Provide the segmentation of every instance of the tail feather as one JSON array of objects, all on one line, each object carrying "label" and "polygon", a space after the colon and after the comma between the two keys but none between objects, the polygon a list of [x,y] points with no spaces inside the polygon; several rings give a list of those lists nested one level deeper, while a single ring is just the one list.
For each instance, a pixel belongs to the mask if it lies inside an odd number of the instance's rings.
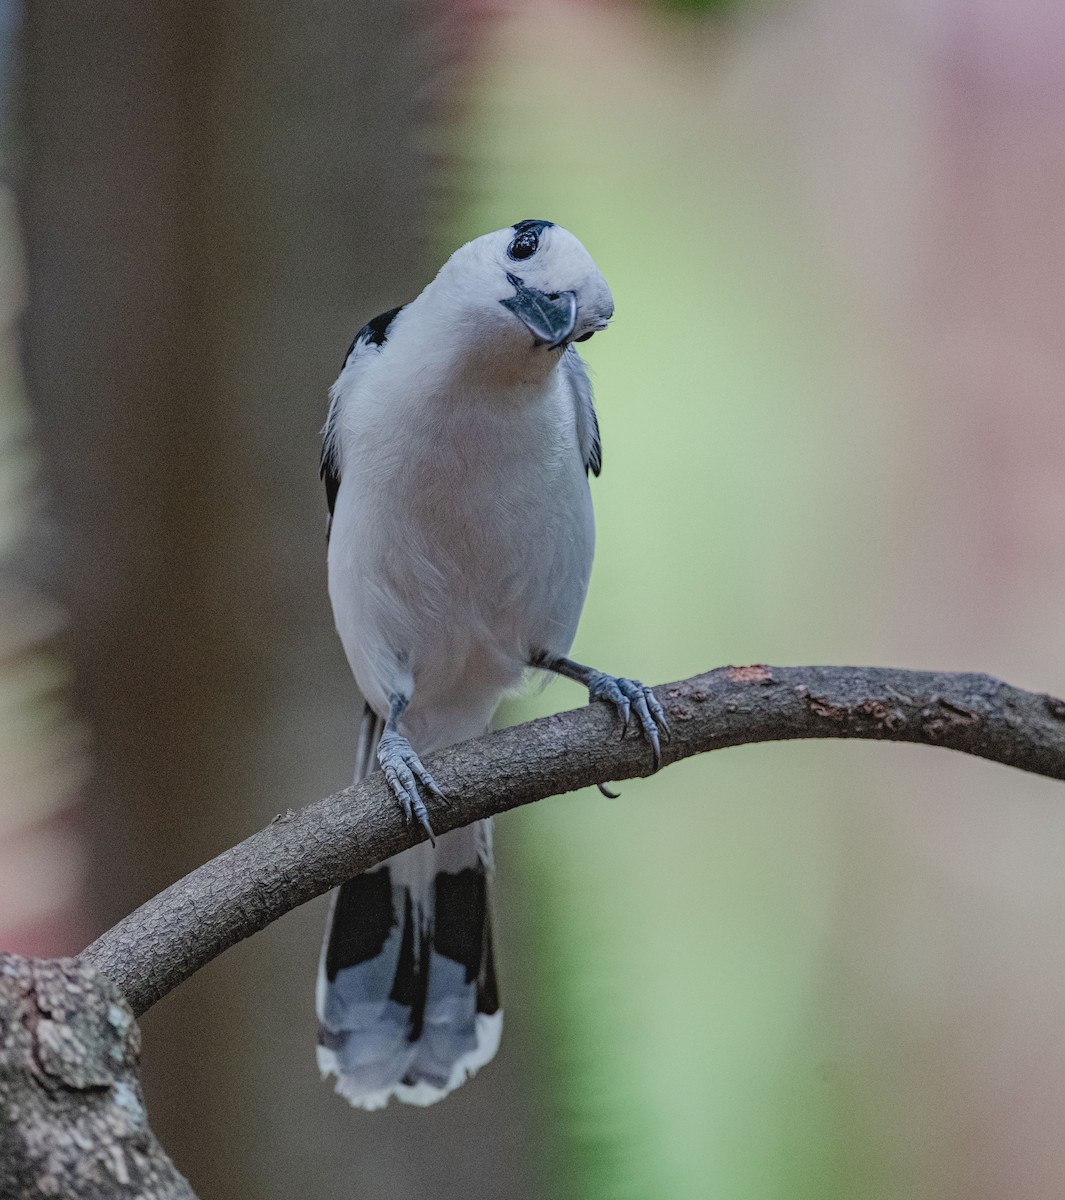
[{"label": "tail feather", "polygon": [[[491,869],[491,833],[488,821],[441,836],[435,849],[423,843],[339,887],[334,897],[320,964],[318,988],[318,1062],[323,1075],[336,1075],[336,1090],[360,1108],[381,1108],[393,1096],[410,1103],[429,1104],[443,1097],[495,1056],[502,1026],[492,952],[487,880]],[[358,769],[363,775],[371,768],[382,722],[368,709],[360,736]]]}]

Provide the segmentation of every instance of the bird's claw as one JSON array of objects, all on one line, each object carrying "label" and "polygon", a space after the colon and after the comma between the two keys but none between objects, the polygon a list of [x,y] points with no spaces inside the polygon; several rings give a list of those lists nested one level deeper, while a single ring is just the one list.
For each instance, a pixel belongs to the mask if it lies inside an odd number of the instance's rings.
[{"label": "bird's claw", "polygon": [[382,737],[378,749],[378,758],[386,779],[403,812],[405,822],[409,824],[416,820],[428,837],[435,847],[435,836],[420,789],[423,788],[446,806],[448,801],[433,777],[424,766],[407,739],[396,733],[390,731]]},{"label": "bird's claw", "polygon": [[591,700],[603,700],[612,704],[622,718],[621,737],[625,736],[634,714],[641,733],[651,746],[654,768],[657,772],[661,764],[661,742],[670,740],[671,735],[664,711],[651,688],[638,681],[597,673],[589,685],[589,696]]}]

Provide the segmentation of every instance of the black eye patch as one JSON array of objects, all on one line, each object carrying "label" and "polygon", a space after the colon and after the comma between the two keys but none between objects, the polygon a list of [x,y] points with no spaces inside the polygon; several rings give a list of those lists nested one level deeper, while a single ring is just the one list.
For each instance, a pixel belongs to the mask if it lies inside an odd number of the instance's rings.
[{"label": "black eye patch", "polygon": [[532,256],[539,247],[539,233],[534,229],[525,229],[516,235],[508,247],[507,253],[510,258],[516,260],[523,260]]},{"label": "black eye patch", "polygon": [[539,219],[526,219],[516,223],[513,228],[515,235],[508,249],[508,256],[516,260],[522,260],[531,257],[538,249],[540,236],[544,230],[553,226],[553,222]]}]

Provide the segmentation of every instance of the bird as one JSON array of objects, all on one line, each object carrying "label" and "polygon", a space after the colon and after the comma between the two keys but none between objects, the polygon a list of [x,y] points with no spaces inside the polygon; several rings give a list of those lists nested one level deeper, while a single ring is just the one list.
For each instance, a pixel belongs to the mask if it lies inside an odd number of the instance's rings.
[{"label": "bird", "polygon": [[318,1068],[354,1106],[377,1110],[393,1099],[424,1106],[440,1100],[495,1056],[503,1027],[492,944],[489,878],[493,870],[491,824],[487,820],[435,837],[429,810],[448,803],[422,756],[487,732],[501,699],[516,692],[532,670],[563,676],[586,686],[590,700],[611,703],[625,732],[633,726],[646,741],[656,769],[670,728],[653,691],[637,680],[609,675],[568,658],[589,583],[595,542],[589,477],[602,471],[602,449],[589,376],[575,345],[606,329],[615,311],[611,291],[588,251],[573,233],[550,221],[528,219],[471,240],[454,252],[416,299],[370,320],[355,336],[331,391],[319,465],[326,492],[328,590],[339,637],[364,704],[357,739],[356,782],[380,766],[408,824],[420,826],[424,840],[335,890],[318,969]]}]

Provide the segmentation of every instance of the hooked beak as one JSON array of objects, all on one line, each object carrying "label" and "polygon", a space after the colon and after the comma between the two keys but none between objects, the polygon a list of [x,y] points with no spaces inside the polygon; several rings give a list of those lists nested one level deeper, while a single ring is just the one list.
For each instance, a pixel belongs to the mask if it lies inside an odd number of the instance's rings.
[{"label": "hooked beak", "polygon": [[556,349],[568,339],[575,328],[577,316],[577,298],[573,290],[549,295],[529,287],[518,277],[508,272],[507,279],[515,289],[515,295],[499,302],[514,314],[533,335],[538,344],[545,344],[551,349]]}]

